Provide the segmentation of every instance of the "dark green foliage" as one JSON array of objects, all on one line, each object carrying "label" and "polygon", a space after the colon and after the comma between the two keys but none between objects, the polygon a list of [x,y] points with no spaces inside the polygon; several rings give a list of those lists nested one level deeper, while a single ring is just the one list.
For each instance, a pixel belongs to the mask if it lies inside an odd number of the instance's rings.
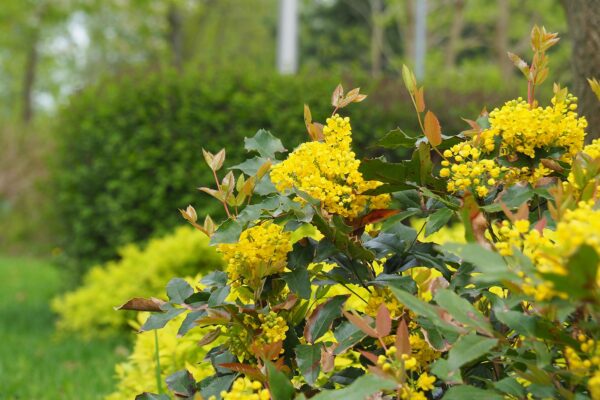
[{"label": "dark green foliage", "polygon": [[[204,165],[201,148],[214,152],[226,146],[228,151],[226,166],[232,166],[244,160],[245,154],[241,147],[244,137],[251,137],[262,127],[281,138],[289,150],[308,137],[302,118],[304,103],[310,104],[314,121],[323,122],[331,111],[328,95],[341,80],[349,86],[348,80],[335,76],[318,75],[289,77],[255,74],[179,74],[172,72],[142,73],[102,82],[75,95],[61,112],[56,135],[58,141],[54,177],[56,184],[56,213],[63,230],[62,243],[67,259],[80,268],[114,257],[116,248],[127,243],[144,241],[151,236],[167,232],[175,225],[183,223],[177,209],[192,204],[203,214],[221,215],[222,210],[204,194],[199,193],[195,188],[212,185],[211,170]],[[356,150],[361,155],[372,155],[367,145],[399,125],[410,134],[416,132],[416,122],[403,89],[397,81],[363,85],[362,91],[371,95],[364,104],[352,105],[343,111],[352,118]],[[445,134],[456,134],[463,125],[444,125],[444,109],[440,104],[447,96],[438,96],[431,90],[425,94],[432,109],[438,110]],[[469,96],[458,95],[454,104],[462,104],[466,118],[477,115],[479,106],[468,105]]]}]

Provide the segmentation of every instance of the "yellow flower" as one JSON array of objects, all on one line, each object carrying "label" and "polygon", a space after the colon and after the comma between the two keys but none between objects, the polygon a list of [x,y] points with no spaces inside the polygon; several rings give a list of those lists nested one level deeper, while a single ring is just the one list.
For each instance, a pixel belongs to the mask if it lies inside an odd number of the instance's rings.
[{"label": "yellow flower", "polygon": [[431,391],[434,387],[434,383],[436,379],[434,376],[430,376],[425,372],[418,377],[417,384],[418,388],[424,391]]},{"label": "yellow flower", "polygon": [[285,321],[281,316],[278,316],[276,312],[270,310],[269,314],[260,314],[259,318],[261,322],[261,326],[260,327],[262,331],[261,337],[261,341],[266,344],[279,342],[285,340],[288,329],[287,323]]},{"label": "yellow flower", "polygon": [[269,400],[271,397],[268,389],[264,389],[262,384],[258,381],[252,381],[247,378],[238,378],[233,384],[229,392],[225,391],[220,393],[222,400]]},{"label": "yellow flower", "polygon": [[227,265],[226,270],[233,287],[244,284],[254,288],[258,286],[263,278],[283,271],[286,265],[287,255],[292,249],[290,238],[290,232],[284,232],[282,227],[269,221],[250,228],[242,232],[237,243],[229,244],[219,244],[216,249],[222,254]]},{"label": "yellow flower", "polygon": [[[376,181],[365,181],[358,169],[361,162],[355,158],[355,154],[351,149],[351,129],[349,118],[343,118],[336,114],[327,120],[327,125],[323,128],[324,142],[315,141],[302,144],[291,153],[286,160],[272,167],[271,172],[271,179],[278,190],[282,192],[295,188],[322,202],[323,207],[327,212],[349,218],[354,218],[368,210],[386,208],[390,200],[390,196],[386,194],[378,195],[366,195],[365,192],[378,187],[383,183]],[[299,197],[296,201],[303,202]]]},{"label": "yellow flower", "polygon": [[490,128],[487,133],[492,136],[497,136],[501,138],[500,152],[506,154],[520,153],[531,158],[536,157],[536,151],[557,147],[564,148],[566,151],[562,159],[568,162],[581,150],[585,134],[584,130],[587,126],[587,122],[584,117],[578,117],[576,112],[570,109],[569,104],[575,104],[575,99],[570,93],[564,102],[558,101],[555,96],[552,100],[552,106],[531,108],[527,102],[522,99],[512,100],[506,103],[502,108],[493,110],[489,116]]}]

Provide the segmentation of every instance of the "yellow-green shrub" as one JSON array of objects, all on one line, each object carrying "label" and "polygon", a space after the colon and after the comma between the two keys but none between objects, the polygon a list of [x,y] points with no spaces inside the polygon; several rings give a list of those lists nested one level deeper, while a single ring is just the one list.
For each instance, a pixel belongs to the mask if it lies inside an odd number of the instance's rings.
[{"label": "yellow-green shrub", "polygon": [[220,256],[209,246],[207,237],[189,227],[179,227],[172,234],[152,240],[144,247],[129,245],[120,250],[120,260],[93,267],[84,278],[83,286],[54,300],[51,307],[59,314],[58,329],[64,331],[76,332],[88,338],[115,332],[125,327],[134,314],[127,312],[116,312],[113,308],[133,297],[156,297],[164,293],[164,282],[174,277],[183,276],[191,276],[220,268],[222,263]]},{"label": "yellow-green shrub", "polygon": [[[108,396],[105,400],[129,400],[143,392],[158,392],[156,377],[155,344],[155,331],[158,335],[158,343],[160,359],[160,367],[163,386],[166,377],[174,372],[185,369],[191,372],[195,379],[200,380],[215,373],[209,362],[202,362],[208,348],[214,346],[198,346],[198,342],[207,331],[196,327],[181,338],[177,338],[177,331],[184,317],[182,316],[169,322],[162,330],[143,332],[137,335],[133,351],[126,361],[116,365],[115,370],[119,381],[116,388],[115,392]],[[141,312],[133,326],[138,329],[145,320],[149,314]]]}]

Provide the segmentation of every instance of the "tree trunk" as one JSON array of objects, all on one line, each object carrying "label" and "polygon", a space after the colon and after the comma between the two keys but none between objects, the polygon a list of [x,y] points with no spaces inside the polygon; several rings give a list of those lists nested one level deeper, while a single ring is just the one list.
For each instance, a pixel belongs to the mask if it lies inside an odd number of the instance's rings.
[{"label": "tree trunk", "polygon": [[383,10],[383,0],[370,0],[371,10],[371,74],[373,77],[377,77],[381,75],[382,71],[383,43],[384,29],[382,18]]},{"label": "tree trunk", "polygon": [[168,40],[171,51],[171,56],[172,64],[177,70],[181,71],[183,67],[183,26],[181,10],[179,8],[174,2],[170,2],[167,17],[169,30],[168,33]]},{"label": "tree trunk", "polygon": [[36,32],[32,38],[31,43],[26,56],[24,74],[22,86],[22,121],[27,124],[33,119],[34,115],[33,94],[37,71],[37,67],[39,55],[38,50],[38,35]]},{"label": "tree trunk", "polygon": [[588,84],[587,79],[593,77],[600,78],[600,0],[564,0],[563,4],[566,10],[567,18],[572,45],[572,66],[574,86],[573,91],[579,100],[579,113],[585,115],[588,122],[588,133],[587,142],[600,137],[600,102],[594,94]]},{"label": "tree trunk", "polygon": [[446,50],[445,59],[445,63],[448,68],[453,68],[455,67],[458,48],[464,24],[464,0],[454,0],[453,18]]},{"label": "tree trunk", "polygon": [[397,28],[403,40],[404,54],[404,58],[408,60],[414,65],[414,39],[415,35],[414,18],[414,4],[413,0],[406,0],[405,3],[406,6],[405,11],[406,17],[406,21],[399,17],[396,20],[397,24]]},{"label": "tree trunk", "polygon": [[499,66],[504,79],[508,79],[513,72],[513,66],[508,59],[507,55],[509,44],[509,39],[508,32],[510,16],[510,0],[497,0],[498,9],[495,33],[495,49],[498,66]]}]

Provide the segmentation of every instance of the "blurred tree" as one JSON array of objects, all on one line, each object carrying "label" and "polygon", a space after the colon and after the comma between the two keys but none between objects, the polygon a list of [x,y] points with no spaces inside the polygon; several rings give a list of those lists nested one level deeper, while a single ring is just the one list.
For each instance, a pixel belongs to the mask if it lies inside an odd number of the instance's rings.
[{"label": "blurred tree", "polygon": [[595,77],[600,78],[600,0],[564,0],[563,3],[566,10],[569,26],[569,31],[572,39],[573,53],[571,57],[575,92],[579,99],[580,112],[584,114],[588,121],[589,131],[588,141],[600,137],[600,103],[588,85],[587,78]]}]

